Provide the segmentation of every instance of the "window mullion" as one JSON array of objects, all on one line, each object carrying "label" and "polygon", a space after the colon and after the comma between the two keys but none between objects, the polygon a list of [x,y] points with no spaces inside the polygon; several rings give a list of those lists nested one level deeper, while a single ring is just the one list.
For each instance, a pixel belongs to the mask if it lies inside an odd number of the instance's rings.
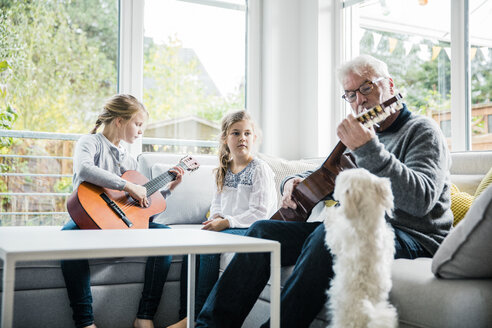
[{"label": "window mullion", "polygon": [[468,22],[469,13],[468,4],[468,0],[451,0],[451,92],[451,111],[452,151],[463,151],[471,149],[471,99],[470,88],[471,84],[470,69]]},{"label": "window mullion", "polygon": [[336,76],[336,69],[344,59],[345,55],[345,43],[351,41],[346,38],[345,30],[346,28],[342,1],[320,0],[318,3],[319,10],[318,19],[318,65],[317,88],[317,123],[318,137],[317,156],[327,156],[338,140],[336,133],[336,127],[343,117],[344,107],[340,97],[340,91],[341,89]]},{"label": "window mullion", "polygon": [[247,13],[246,60],[246,106],[261,127],[263,123],[262,114],[262,80],[261,76],[262,72],[262,62],[261,58],[262,48],[262,4],[261,0],[247,0]]},{"label": "window mullion", "polygon": [[[131,94],[141,101],[143,97],[143,59],[144,7],[144,1],[136,0],[120,0],[120,13],[119,62],[119,92]],[[137,155],[141,153],[142,145],[141,138],[127,147],[133,155]]]}]

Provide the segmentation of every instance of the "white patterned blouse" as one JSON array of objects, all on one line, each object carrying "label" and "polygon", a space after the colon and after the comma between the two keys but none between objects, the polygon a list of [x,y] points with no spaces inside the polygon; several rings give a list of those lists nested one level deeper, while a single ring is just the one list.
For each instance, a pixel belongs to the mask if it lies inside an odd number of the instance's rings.
[{"label": "white patterned blouse", "polygon": [[228,220],[230,224],[230,228],[247,228],[253,223],[258,220],[268,219],[274,214],[277,209],[277,194],[275,189],[274,174],[270,167],[262,159],[254,158],[241,172],[235,174],[228,170],[225,177],[222,192],[215,192],[210,209],[210,217],[215,218],[219,216]]}]

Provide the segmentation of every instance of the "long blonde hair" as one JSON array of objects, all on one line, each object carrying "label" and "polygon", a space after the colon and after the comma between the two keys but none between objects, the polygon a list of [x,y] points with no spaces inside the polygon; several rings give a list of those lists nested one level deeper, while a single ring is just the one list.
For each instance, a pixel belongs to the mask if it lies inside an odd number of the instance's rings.
[{"label": "long blonde hair", "polygon": [[90,133],[94,135],[102,124],[106,125],[110,124],[114,119],[120,117],[127,121],[131,119],[140,111],[142,111],[148,115],[149,115],[148,111],[145,109],[144,105],[133,96],[128,94],[117,94],[107,100],[100,115],[98,117],[94,127]]},{"label": "long blonde hair", "polygon": [[249,114],[244,110],[239,110],[227,114],[222,120],[221,125],[221,131],[219,143],[219,166],[215,169],[216,181],[217,188],[220,193],[223,188],[225,176],[231,160],[230,150],[226,142],[229,130],[232,125],[236,123],[244,120],[250,122],[253,128],[253,134],[257,136],[257,140],[254,144],[258,144],[259,140],[260,131],[256,128],[254,122]]}]

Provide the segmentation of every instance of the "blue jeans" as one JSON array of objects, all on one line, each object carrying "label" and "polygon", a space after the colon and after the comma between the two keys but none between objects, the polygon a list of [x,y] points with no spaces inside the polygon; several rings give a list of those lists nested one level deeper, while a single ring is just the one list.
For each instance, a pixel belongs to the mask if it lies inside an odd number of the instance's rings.
[{"label": "blue jeans", "polygon": [[[322,308],[327,300],[326,291],[334,274],[332,269],[333,259],[331,254],[325,245],[325,234],[324,225],[320,222],[285,222],[270,220],[254,222],[245,235],[279,241],[281,245],[281,266],[295,265],[292,273],[284,285],[281,295],[281,321],[280,326],[284,328],[293,327],[308,327]],[[270,253],[242,253],[235,256],[211,292],[198,317],[196,327],[240,327],[268,281],[270,274]],[[395,229],[396,258],[430,257],[432,255],[410,236],[400,230]],[[268,321],[261,327],[269,327]]]},{"label": "blue jeans", "polygon": [[[73,317],[76,327],[82,327],[90,325],[94,323],[92,304],[92,296],[90,286],[90,275],[89,264],[87,260],[64,260],[60,263],[73,313]],[[144,285],[137,314],[137,318],[144,319],[152,319],[158,307],[171,262],[171,256],[164,256],[160,257],[148,257],[145,270]],[[61,230],[76,230],[80,228],[71,219]],[[150,222],[149,229],[159,229],[170,228],[161,224]]]},{"label": "blue jeans", "polygon": [[[195,319],[201,310],[208,296],[218,279],[220,266],[220,254],[209,254],[207,255],[203,255],[197,256],[196,275],[195,309]],[[181,319],[187,316],[187,269],[188,265],[187,256],[184,256],[181,274],[180,292],[181,297],[179,317]],[[220,232],[238,235],[246,235],[247,229],[245,228],[229,228]]]}]

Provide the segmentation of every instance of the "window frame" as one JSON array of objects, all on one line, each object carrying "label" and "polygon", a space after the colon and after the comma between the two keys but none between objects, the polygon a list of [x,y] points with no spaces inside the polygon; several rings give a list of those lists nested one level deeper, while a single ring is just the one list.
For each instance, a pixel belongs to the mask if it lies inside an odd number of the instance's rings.
[{"label": "window frame", "polygon": [[[143,52],[144,30],[144,11],[145,1],[139,0],[120,0],[119,25],[119,56],[118,79],[118,93],[130,93],[139,99],[143,99],[143,69],[144,61]],[[244,41],[246,45],[245,82],[245,109],[254,108],[252,115],[260,118],[261,90],[261,56],[261,5],[260,0],[246,0],[246,33]],[[220,1],[200,0],[181,0],[205,5],[241,9],[239,6]],[[128,147],[129,151],[136,157],[142,152],[142,139],[139,139]]]},{"label": "window frame", "polygon": [[[469,0],[449,0],[451,8],[451,24],[450,28],[451,50],[451,143],[453,151],[471,151],[471,81],[470,64],[469,21]],[[332,29],[341,31],[341,38],[332,47],[342,49],[341,61],[335,64],[338,65],[359,53],[358,42],[351,30],[354,18],[358,17],[356,12],[358,9],[355,5],[365,0],[344,0],[340,10],[341,22],[333,21]],[[343,104],[339,111],[340,115],[343,115],[347,109],[347,105]],[[340,93],[341,88],[337,84],[337,92]],[[335,125],[332,129],[336,129]]]},{"label": "window frame", "polygon": [[[142,99],[143,93],[143,46],[144,24],[144,9],[145,1],[124,0],[120,0],[119,7],[119,51],[118,74],[118,92],[132,94],[138,99]],[[132,155],[137,156],[142,152],[142,140],[140,137],[135,143],[126,145]]]}]

